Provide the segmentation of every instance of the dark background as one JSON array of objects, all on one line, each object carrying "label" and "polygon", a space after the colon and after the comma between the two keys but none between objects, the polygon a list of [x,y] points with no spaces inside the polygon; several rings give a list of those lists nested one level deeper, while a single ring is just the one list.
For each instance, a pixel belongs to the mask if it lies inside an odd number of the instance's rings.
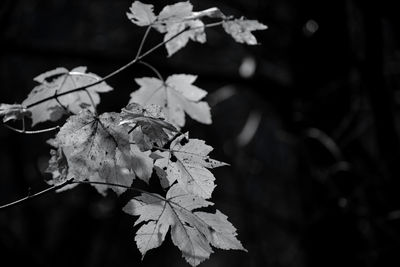
[{"label": "dark background", "polygon": [[[210,127],[189,120],[186,127],[193,137],[204,139],[215,148],[212,157],[232,164],[214,171],[218,185],[212,197],[216,205],[238,229],[239,238],[249,252],[217,250],[202,266],[400,266],[400,150],[399,142],[400,62],[398,13],[390,1],[245,0],[208,1],[191,1],[198,10],[218,5],[225,13],[257,19],[268,25],[269,30],[255,33],[261,45],[252,47],[237,44],[221,30],[208,30],[208,43],[204,45],[191,43],[171,58],[167,58],[164,47],[147,58],[165,76],[175,73],[187,73],[200,75],[195,84],[208,91],[214,122]],[[32,1],[2,0],[0,8],[0,103],[20,103],[35,85],[32,78],[41,73],[60,66],[68,68],[85,65],[89,71],[105,76],[134,57],[144,29],[135,26],[124,16],[132,1],[92,1],[50,0]],[[92,187],[83,185],[73,190],[58,194],[49,194],[16,207],[0,211],[0,266],[188,266],[169,238],[160,248],[150,251],[142,261],[134,241],[134,219],[120,211],[125,201],[112,195],[102,198]],[[49,157],[49,147],[44,142],[54,134],[21,135],[0,127],[0,205],[46,188],[44,171]],[[132,67],[107,82],[116,89],[102,98],[100,111],[117,111],[128,102],[131,91],[138,89],[133,78],[154,75],[140,65]],[[146,45],[156,44],[162,37],[153,31]],[[170,1],[153,1],[157,11]],[[242,69],[257,67],[247,75]],[[55,125],[50,123],[37,126],[43,128]]]}]

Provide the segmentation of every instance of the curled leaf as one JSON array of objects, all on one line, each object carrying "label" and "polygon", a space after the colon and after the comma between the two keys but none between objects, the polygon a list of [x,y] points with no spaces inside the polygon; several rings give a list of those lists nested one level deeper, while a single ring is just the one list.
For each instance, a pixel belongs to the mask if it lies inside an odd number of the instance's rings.
[{"label": "curled leaf", "polygon": [[53,174],[52,175],[52,179],[47,182],[51,185],[55,185],[60,184],[64,182],[68,179],[68,164],[65,156],[61,148],[57,148],[59,149],[51,149],[50,152],[51,157],[49,161],[49,165],[45,172]]},{"label": "curled leaf", "polygon": [[165,6],[159,14],[157,18],[157,22],[156,29],[163,33],[167,31],[170,26],[176,23],[180,23],[181,22],[186,18],[191,16],[193,7],[189,2],[179,2],[172,5],[169,5]]},{"label": "curled leaf", "polygon": [[205,43],[206,41],[206,36],[204,30],[204,25],[202,21],[197,19],[194,19],[192,10],[193,6],[188,2],[180,2],[175,4],[164,7],[158,16],[157,21],[155,24],[155,28],[162,33],[166,33],[164,36],[165,45],[169,56],[171,56],[186,45],[188,43],[189,39],[196,42]]},{"label": "curled leaf", "polygon": [[[179,50],[187,45],[188,41],[190,40],[201,43],[206,43],[206,35],[204,31],[204,23],[200,20],[189,20],[178,23],[173,24],[169,26],[167,32],[164,36],[164,41],[166,41],[166,48],[169,56],[171,56]],[[172,38],[177,35],[178,37]],[[171,40],[167,42],[170,38]],[[183,32],[180,34],[178,33]]]},{"label": "curled leaf", "polygon": [[219,8],[215,7],[211,7],[213,8],[208,8],[208,9],[196,12],[192,12],[192,17],[191,15],[190,19],[197,19],[205,17],[216,18],[225,19],[227,18],[222,12]]},{"label": "curled leaf", "polygon": [[242,18],[239,19],[229,20],[223,22],[223,27],[226,32],[232,36],[235,40],[236,41],[240,43],[244,43],[250,45],[256,45],[257,41],[255,37],[252,33],[252,31],[260,30],[264,30],[267,29],[267,26],[261,23],[256,20],[249,20]]},{"label": "curled leaf", "polygon": [[3,116],[3,122],[6,122],[12,120],[17,120],[21,119],[25,117],[30,117],[32,113],[23,106],[19,104],[7,104],[1,103],[0,106],[0,116]]},{"label": "curled leaf", "polygon": [[[49,185],[56,186],[61,184],[65,182],[70,179],[74,178],[68,171],[68,164],[67,159],[63,151],[60,147],[57,147],[55,140],[49,140],[51,145],[55,148],[50,150],[51,159],[50,157],[48,168],[44,172],[52,174],[52,178],[46,181]],[[69,184],[61,188],[56,190],[56,192],[60,192],[68,190],[73,188],[79,184]]]},{"label": "curled leaf", "polygon": [[171,124],[165,121],[165,117],[161,110],[161,107],[154,105],[150,105],[142,106],[137,103],[130,103],[121,111],[121,125],[128,125],[134,129],[132,136],[133,141],[143,150],[148,150],[152,148],[154,143],[161,148],[166,143],[167,143],[172,133],[179,131]]},{"label": "curled leaf", "polygon": [[134,1],[136,2],[133,2],[130,8],[130,13],[128,12],[126,13],[128,18],[135,24],[139,26],[146,26],[150,25],[155,21],[157,17],[155,15],[153,11],[153,5],[148,4],[144,4],[139,1]]}]

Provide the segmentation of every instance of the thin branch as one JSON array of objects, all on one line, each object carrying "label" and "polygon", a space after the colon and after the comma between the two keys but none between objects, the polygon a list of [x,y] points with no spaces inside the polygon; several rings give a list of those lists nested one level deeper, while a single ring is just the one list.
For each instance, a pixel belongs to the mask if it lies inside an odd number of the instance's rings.
[{"label": "thin branch", "polygon": [[145,52],[141,55],[136,57],[121,67],[95,82],[67,91],[45,98],[30,104],[25,107],[30,108],[38,105],[45,102],[56,98],[62,96],[80,91],[84,90],[90,87],[94,86],[103,82],[123,71],[132,65],[136,63],[146,56],[150,54],[160,47],[164,45],[177,37],[183,33],[190,30],[195,30],[201,28],[206,28],[215,27],[223,24],[222,20],[221,22],[212,23],[197,27],[191,28],[186,28],[164,41],[159,43]]},{"label": "thin branch", "polygon": [[15,201],[4,205],[0,206],[0,210],[8,208],[13,207],[31,199],[35,198],[50,192],[55,191],[67,185],[72,183],[73,179],[72,177],[71,179],[67,180],[61,184],[54,186],[48,188],[37,193],[33,194],[28,194],[28,196]]},{"label": "thin branch", "polygon": [[82,91],[88,88],[99,84],[103,82],[113,76],[124,70],[133,64],[138,60],[132,60],[123,66],[109,74],[101,79],[97,80],[97,81],[87,85],[81,86],[77,88],[67,91],[60,93],[56,95],[44,98],[36,102],[30,104],[26,106],[27,109],[38,105],[58,97],[70,94],[80,91]]},{"label": "thin branch", "polygon": [[137,60],[139,57],[141,53],[145,42],[150,31],[152,27],[152,25],[149,25],[146,30],[144,35],[139,46],[135,59]]},{"label": "thin branch", "polygon": [[60,101],[57,96],[57,91],[63,87],[68,77],[68,75],[65,75],[63,80],[58,89],[55,90],[54,95],[56,102],[62,107],[65,112],[68,112],[67,106],[66,108]]},{"label": "thin branch", "polygon": [[97,114],[97,109],[94,101],[90,93],[86,88],[85,91],[87,94],[89,98],[94,111],[95,116],[97,117],[98,113]]},{"label": "thin branch", "polygon": [[150,49],[137,58],[137,60],[140,60],[146,56],[151,53],[155,50],[169,42],[185,32],[190,30],[194,30],[202,28],[209,28],[219,26],[223,24],[223,21],[222,21],[214,23],[206,24],[202,26],[191,28],[186,28],[184,29],[172,36],[168,39],[161,42]]},{"label": "thin branch", "polygon": [[[200,154],[196,153],[186,152],[188,151],[177,150],[164,148],[157,146],[153,145],[153,148],[159,150],[163,151],[167,151],[171,153],[170,154],[174,155],[174,152],[179,153],[190,155],[198,156],[202,156]],[[203,158],[210,158],[207,156],[203,156]],[[131,143],[129,144],[133,144],[135,143]]]},{"label": "thin branch", "polygon": [[22,117],[22,131],[25,133],[26,132],[26,128],[25,117]]},{"label": "thin branch", "polygon": [[[6,124],[3,124],[5,127],[13,131],[24,134],[38,134],[47,132],[57,130],[61,127],[59,126],[57,126],[45,129],[37,130],[33,131],[29,131],[25,130],[25,129],[24,125],[22,130],[20,129],[15,128]],[[24,121],[23,122],[24,124]]]},{"label": "thin branch", "polygon": [[124,185],[120,184],[110,183],[105,182],[87,181],[80,181],[74,180],[70,182],[73,184],[88,184],[101,185],[117,187],[128,189],[142,193],[146,191],[140,189],[129,186]]},{"label": "thin branch", "polygon": [[[224,24],[222,23],[225,21],[220,21],[218,22],[206,24],[205,23],[204,28],[207,28],[216,27]],[[192,29],[201,28],[203,27],[200,26],[198,27]]]},{"label": "thin branch", "polygon": [[135,126],[131,128],[128,132],[128,134],[132,133],[139,125],[137,123]]},{"label": "thin branch", "polygon": [[[55,98],[55,99],[57,103],[61,106],[64,111],[64,112],[68,113],[69,112],[67,108],[60,102],[57,96]],[[55,94],[56,95],[56,91]]]},{"label": "thin branch", "polygon": [[161,74],[155,67],[148,63],[144,61],[139,61],[138,63],[143,65],[147,67],[152,70],[163,83],[165,83],[165,81]]},{"label": "thin branch", "polygon": [[148,192],[148,191],[133,187],[120,184],[104,182],[90,181],[79,181],[73,180],[72,179],[71,184],[82,184],[97,185],[101,185],[113,187],[118,187],[123,188],[141,193],[150,195],[154,197],[162,200],[165,201],[166,199],[154,193]]},{"label": "thin branch", "polygon": [[306,130],[304,134],[306,137],[314,139],[320,142],[335,159],[338,162],[343,161],[343,155],[340,148],[339,147],[335,141],[327,134],[319,129],[315,128],[310,128]]},{"label": "thin branch", "polygon": [[[171,208],[172,211],[175,212],[173,206],[172,208],[171,203],[188,212],[191,212],[195,216],[201,221],[207,224],[204,220],[190,210],[185,207],[181,206],[178,202],[170,201],[177,196],[170,198],[167,199],[157,194],[146,191],[141,189],[123,185],[121,184],[109,183],[105,182],[87,181],[73,181],[70,183],[82,184],[86,184],[93,185],[93,184],[109,186],[114,187],[118,187],[123,188],[134,191],[144,194],[146,194],[165,202],[165,204],[168,204]],[[140,202],[142,200],[136,199]]]},{"label": "thin branch", "polygon": [[184,134],[180,131],[176,131],[178,132],[173,136],[172,137],[164,146],[169,147],[170,147],[170,146],[175,139]]},{"label": "thin branch", "polygon": [[[84,90],[87,88],[94,86],[103,82],[119,73],[123,71],[132,65],[145,56],[151,53],[155,50],[161,46],[165,44],[165,42],[162,42],[149,50],[143,55],[130,61],[126,64],[102,78],[90,84],[82,86],[79,87],[71,90],[60,93],[56,95],[45,98],[38,101],[30,104],[26,106],[26,108],[30,108],[58,97],[69,94]],[[175,37],[178,36],[177,34]]]},{"label": "thin branch", "polygon": [[90,73],[86,73],[75,71],[70,71],[67,73],[71,76],[73,75],[78,76],[82,76],[89,77],[95,80],[99,80],[100,78]]},{"label": "thin branch", "polygon": [[[93,108],[95,116],[97,117],[97,110],[96,105],[88,89],[87,88],[84,90],[88,96],[89,99]],[[96,80],[98,80],[98,78],[90,74],[83,73],[79,72],[70,72],[67,74],[72,75],[83,76],[93,78]],[[71,76],[71,80],[74,86],[75,88],[76,86],[76,84],[73,78]]]}]

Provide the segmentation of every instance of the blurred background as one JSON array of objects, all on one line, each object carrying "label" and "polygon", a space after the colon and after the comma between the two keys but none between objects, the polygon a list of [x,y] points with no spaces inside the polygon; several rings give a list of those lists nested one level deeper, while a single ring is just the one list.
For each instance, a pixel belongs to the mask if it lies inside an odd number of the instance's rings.
[{"label": "blurred background", "polygon": [[[267,267],[338,266],[400,266],[400,145],[399,141],[400,111],[400,38],[399,18],[392,1],[242,0],[218,1],[192,0],[196,11],[217,5],[224,13],[258,20],[269,26],[268,30],[254,33],[261,45],[246,46],[235,43],[222,29],[207,29],[208,44],[189,43],[187,47],[168,59],[164,47],[149,56],[146,61],[156,66],[165,77],[175,73],[198,74],[196,85],[210,92],[206,100],[212,105],[213,125],[206,126],[189,120],[185,129],[214,147],[213,157],[232,165],[212,171],[218,180],[212,199],[238,229],[239,238],[249,252],[217,250],[202,266],[263,266]],[[125,15],[133,1],[81,0],[43,0],[37,1],[3,0],[0,5],[0,103],[21,103],[36,84],[32,79],[40,73],[62,66],[71,69],[77,66],[88,66],[88,71],[104,76],[126,63],[134,57],[144,31],[130,22]],[[82,185],[77,188],[60,194],[49,194],[16,207],[0,211],[0,266],[15,266],[189,266],[168,237],[162,246],[149,252],[142,261],[134,241],[134,218],[120,211],[127,200],[113,195],[103,198],[92,187]],[[22,135],[0,127],[0,205],[48,187],[44,181],[50,147],[44,142],[55,134]],[[99,111],[118,111],[128,103],[130,93],[138,88],[133,78],[154,75],[147,69],[138,64],[107,81],[115,90],[103,96]],[[145,45],[149,48],[160,41],[162,37],[153,31]],[[152,1],[157,12],[172,1]],[[43,128],[57,125],[50,123],[37,126]]]}]

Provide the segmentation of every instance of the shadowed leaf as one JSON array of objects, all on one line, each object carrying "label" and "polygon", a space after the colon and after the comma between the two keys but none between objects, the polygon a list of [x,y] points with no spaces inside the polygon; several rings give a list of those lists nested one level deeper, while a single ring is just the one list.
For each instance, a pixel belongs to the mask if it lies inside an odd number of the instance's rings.
[{"label": "shadowed leaf", "polygon": [[[130,186],[136,175],[147,182],[152,172],[153,163],[148,153],[142,152],[135,146],[129,144],[129,139],[126,127],[119,124],[120,118],[117,113],[105,113],[97,117],[88,110],[84,110],[77,115],[71,116],[57,135],[55,142],[63,151],[68,163],[68,174],[78,180],[87,180],[97,182],[101,182],[112,183]],[[105,194],[108,186],[104,185],[94,185],[100,193]],[[110,186],[110,188],[119,194],[127,190],[120,187],[114,187]]]}]

